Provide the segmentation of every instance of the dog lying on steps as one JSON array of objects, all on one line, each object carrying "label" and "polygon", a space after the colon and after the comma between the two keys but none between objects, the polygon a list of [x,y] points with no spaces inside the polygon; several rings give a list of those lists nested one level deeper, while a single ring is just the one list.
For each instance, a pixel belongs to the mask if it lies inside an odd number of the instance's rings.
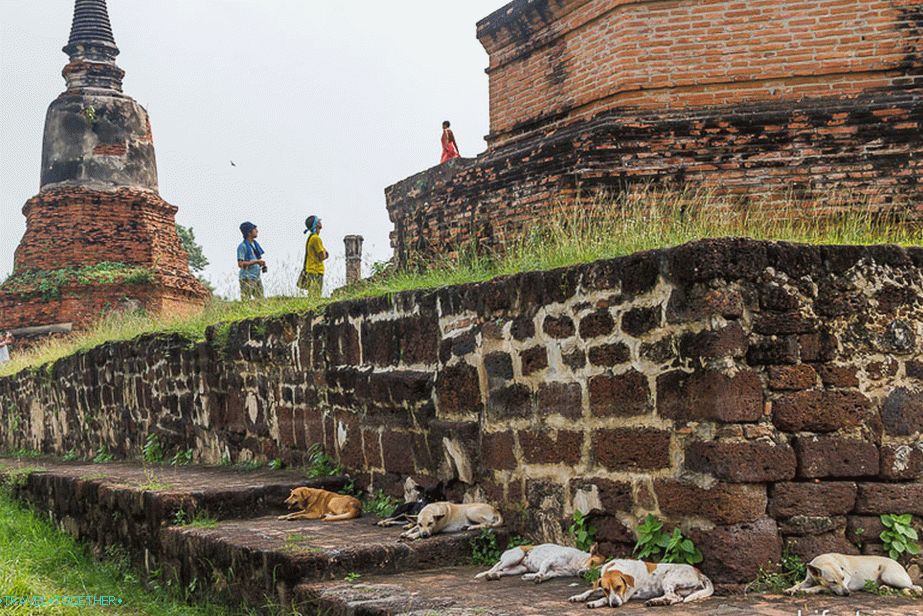
[{"label": "dog lying on steps", "polygon": [[602,566],[600,578],[589,591],[570,597],[568,601],[575,602],[588,601],[595,595],[602,591],[604,597],[586,604],[588,608],[619,607],[631,599],[645,600],[647,607],[673,605],[679,603],[687,603],[707,598],[713,594],[714,590],[712,582],[694,566],[683,564],[656,564],[635,560],[613,560]]},{"label": "dog lying on steps", "polygon": [[401,538],[412,540],[429,537],[441,533],[447,533],[486,528],[494,528],[502,526],[503,522],[501,514],[491,505],[481,503],[457,504],[446,502],[440,502],[427,505],[421,511],[413,527],[401,534]]},{"label": "dog lying on steps", "polygon": [[408,483],[413,485],[409,490],[405,483],[405,494],[411,493],[411,500],[397,506],[389,517],[377,522],[378,526],[386,527],[410,524],[409,529],[414,524],[421,510],[430,503],[441,502],[446,500],[443,481],[432,488],[425,488],[408,479]]},{"label": "dog lying on steps", "polygon": [[362,513],[362,502],[355,498],[320,489],[303,487],[293,489],[285,503],[290,509],[299,508],[295,513],[279,516],[279,520],[289,521],[296,520],[314,520],[339,521],[352,519],[360,517]]},{"label": "dog lying on steps", "polygon": [[476,579],[498,580],[502,577],[521,575],[523,580],[538,583],[554,578],[579,576],[590,568],[602,565],[606,559],[597,553],[598,544],[594,544],[589,553],[574,548],[552,544],[543,544],[536,546],[519,546],[505,551],[496,565],[491,569],[476,575]]},{"label": "dog lying on steps", "polygon": [[856,556],[833,553],[827,553],[816,557],[806,566],[807,574],[804,581],[786,590],[784,594],[793,595],[798,593],[813,594],[829,591],[840,596],[848,596],[851,592],[864,590],[866,582],[870,581],[882,586],[886,586],[900,590],[905,594],[923,595],[923,588],[914,585],[907,571],[897,562],[889,558],[877,556]]}]

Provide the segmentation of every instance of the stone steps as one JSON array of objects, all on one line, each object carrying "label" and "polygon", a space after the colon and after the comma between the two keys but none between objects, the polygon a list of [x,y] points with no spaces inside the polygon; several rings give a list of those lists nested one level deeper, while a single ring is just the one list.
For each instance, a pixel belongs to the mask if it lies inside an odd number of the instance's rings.
[{"label": "stone steps", "polygon": [[[374,516],[338,523],[277,520],[289,488],[304,484],[335,489],[344,485],[344,477],[307,481],[294,472],[237,472],[223,468],[188,467],[147,469],[133,464],[76,464],[46,459],[12,460],[0,458],[0,477],[10,481],[15,495],[53,518],[62,529],[102,551],[114,545],[122,547],[147,572],[192,590],[199,599],[237,605],[264,606],[269,602],[298,608],[302,614],[332,616],[487,616],[540,615],[573,616],[586,613],[585,606],[567,603],[567,598],[586,586],[574,579],[554,580],[538,586],[512,577],[496,582],[476,581],[473,576],[482,569],[463,565],[470,559],[472,533],[441,536],[410,543],[399,541],[399,528],[377,528]],[[920,601],[859,594],[844,598],[717,597],[703,603],[655,610],[666,616],[720,616],[818,614],[853,616],[857,611],[885,616],[923,614]],[[176,524],[178,510],[188,519],[205,512],[219,520],[200,525]],[[619,613],[647,613],[642,603],[631,603]]]},{"label": "stone steps", "polygon": [[[364,577],[351,583],[346,581],[301,584],[295,588],[296,605],[306,614],[320,613],[326,616],[555,616],[585,616],[588,612],[584,604],[568,603],[567,598],[584,590],[586,586],[574,579],[555,579],[539,585],[513,577],[491,582],[475,580],[474,576],[484,568],[448,567],[426,571]],[[641,602],[631,602],[619,609],[618,614],[654,614],[666,616],[793,616],[799,613],[832,616],[854,616],[858,614],[905,616],[923,614],[923,604],[911,599],[878,597],[874,595],[860,593],[849,597],[786,598],[782,596],[714,597],[706,601],[650,610]]]}]

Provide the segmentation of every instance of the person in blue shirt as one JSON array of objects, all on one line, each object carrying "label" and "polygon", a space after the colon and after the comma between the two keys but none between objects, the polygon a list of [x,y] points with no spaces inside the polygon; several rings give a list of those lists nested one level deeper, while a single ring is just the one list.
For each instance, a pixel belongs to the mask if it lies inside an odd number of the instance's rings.
[{"label": "person in blue shirt", "polygon": [[239,226],[244,239],[237,249],[237,259],[240,272],[240,291],[242,300],[263,299],[264,291],[261,279],[261,274],[267,272],[267,266],[262,257],[265,253],[257,241],[258,231],[257,226],[250,222],[245,222]]}]

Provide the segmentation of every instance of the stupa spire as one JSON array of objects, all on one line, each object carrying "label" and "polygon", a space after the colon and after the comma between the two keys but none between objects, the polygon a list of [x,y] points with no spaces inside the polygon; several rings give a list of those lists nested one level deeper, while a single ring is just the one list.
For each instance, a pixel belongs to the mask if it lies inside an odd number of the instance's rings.
[{"label": "stupa spire", "polygon": [[115,58],[119,53],[112,31],[106,0],[76,0],[71,31],[68,43],[62,50],[70,56],[70,63],[64,68],[64,76],[67,82],[69,92],[89,90],[99,90],[121,92],[124,73],[116,64]]}]

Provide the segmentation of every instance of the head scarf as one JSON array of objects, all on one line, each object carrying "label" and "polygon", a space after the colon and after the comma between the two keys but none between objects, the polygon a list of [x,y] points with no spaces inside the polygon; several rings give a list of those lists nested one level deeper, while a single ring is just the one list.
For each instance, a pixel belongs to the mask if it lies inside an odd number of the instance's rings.
[{"label": "head scarf", "polygon": [[317,225],[322,221],[319,217],[312,215],[307,218],[305,222],[306,230],[303,232],[306,234],[312,234],[312,235],[317,233]]},{"label": "head scarf", "polygon": [[240,225],[240,230],[244,238],[244,239],[248,239],[248,236],[251,231],[256,228],[256,225],[250,222],[245,222]]}]

